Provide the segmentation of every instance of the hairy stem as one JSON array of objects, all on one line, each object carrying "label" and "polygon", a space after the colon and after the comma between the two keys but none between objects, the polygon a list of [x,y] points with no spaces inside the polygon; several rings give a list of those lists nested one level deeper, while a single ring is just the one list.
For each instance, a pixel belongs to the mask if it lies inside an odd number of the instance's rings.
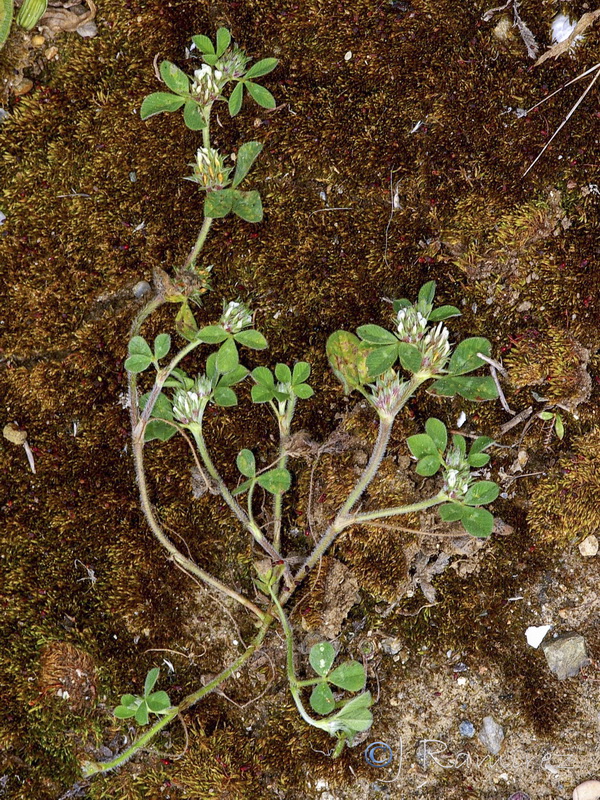
[{"label": "hairy stem", "polygon": [[247,608],[261,620],[265,617],[264,613],[251,601],[197,566],[193,561],[185,556],[175,547],[162,530],[153,512],[149,499],[143,460],[143,442],[133,442],[133,449],[136,474],[140,495],[140,504],[148,524],[156,538],[167,551],[173,560],[186,571],[203,581],[207,584],[235,600]]},{"label": "hairy stem", "polygon": [[205,216],[196,241],[184,264],[184,271],[194,267],[196,259],[201,250],[204,245],[207,235],[212,223],[213,218]]},{"label": "hairy stem", "polygon": [[348,515],[344,519],[340,519],[339,524],[343,523],[344,528],[354,525],[365,523],[394,516],[418,512],[444,502],[448,499],[444,493],[439,493],[433,497],[407,505],[382,509]]},{"label": "hairy stem", "polygon": [[[246,514],[230,492],[216,468],[209,454],[202,432],[202,418],[200,418],[197,425],[191,428],[201,457],[208,472],[216,483],[221,495],[237,518],[251,534],[255,540],[275,562],[284,562],[283,557],[266,538],[256,523]],[[286,564],[284,574],[287,582],[291,586],[293,582],[289,568]]]},{"label": "hairy stem", "polygon": [[272,589],[271,596],[284,631],[286,642],[286,672],[291,693],[299,713],[306,722],[312,726],[320,727],[314,719],[309,715],[304,706],[301,699],[298,681],[296,677],[294,663],[293,633],[291,627],[280,602]]}]

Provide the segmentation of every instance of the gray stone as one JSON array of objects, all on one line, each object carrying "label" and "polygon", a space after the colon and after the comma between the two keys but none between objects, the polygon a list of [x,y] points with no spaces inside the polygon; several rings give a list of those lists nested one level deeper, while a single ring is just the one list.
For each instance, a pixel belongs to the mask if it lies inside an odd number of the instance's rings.
[{"label": "gray stone", "polygon": [[137,300],[142,298],[151,291],[151,286],[147,281],[143,280],[135,284],[132,290],[133,295]]},{"label": "gray stone", "polygon": [[561,635],[552,640],[541,645],[549,667],[559,680],[564,680],[569,677],[575,677],[581,668],[590,664],[590,660],[588,656],[584,637],[574,632],[570,632]]},{"label": "gray stone", "polygon": [[466,738],[472,738],[475,734],[475,729],[473,723],[467,720],[463,720],[459,726],[459,731],[461,735]]},{"label": "gray stone", "polygon": [[497,755],[500,751],[505,736],[503,728],[490,716],[486,716],[483,720],[483,724],[479,734],[479,740],[492,755]]}]

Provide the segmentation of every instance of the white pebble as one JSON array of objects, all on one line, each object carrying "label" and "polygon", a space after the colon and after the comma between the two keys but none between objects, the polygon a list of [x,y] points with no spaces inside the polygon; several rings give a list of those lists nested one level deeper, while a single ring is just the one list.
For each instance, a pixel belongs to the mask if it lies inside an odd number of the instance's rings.
[{"label": "white pebble", "polygon": [[590,780],[582,783],[575,788],[573,792],[573,800],[599,800],[600,796],[600,781],[596,780]]},{"label": "white pebble", "polygon": [[552,626],[550,625],[544,625],[542,626],[532,626],[527,628],[525,633],[528,644],[532,647],[537,649]]},{"label": "white pebble", "polygon": [[589,534],[579,545],[579,550],[582,556],[587,557],[591,557],[595,556],[598,552],[599,548],[599,544],[598,539],[594,534]]}]

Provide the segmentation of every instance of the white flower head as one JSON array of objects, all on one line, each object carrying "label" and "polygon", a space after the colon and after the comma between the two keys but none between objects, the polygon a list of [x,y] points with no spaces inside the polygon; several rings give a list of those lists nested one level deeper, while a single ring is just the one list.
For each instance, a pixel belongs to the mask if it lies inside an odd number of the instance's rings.
[{"label": "white flower head", "polygon": [[176,419],[184,425],[200,422],[199,421],[210,397],[212,390],[212,383],[205,375],[199,375],[196,379],[193,388],[189,390],[179,389],[176,392],[173,399],[173,414]]},{"label": "white flower head", "polygon": [[426,317],[413,306],[407,306],[399,309],[396,316],[396,322],[398,335],[401,340],[411,344],[415,344],[421,341],[427,329],[428,321]]},{"label": "white flower head", "polygon": [[194,77],[191,87],[191,93],[203,106],[213,102],[219,96],[224,85],[223,73],[207,64],[203,64],[201,68],[194,71]]},{"label": "white flower head", "polygon": [[444,471],[444,491],[453,499],[460,499],[465,496],[469,488],[471,481],[470,467],[458,446],[454,445],[448,451],[446,458],[446,467]]},{"label": "white flower head", "polygon": [[396,413],[398,404],[403,397],[407,383],[400,380],[398,375],[395,370],[389,369],[382,375],[377,378],[375,384],[371,385],[373,405],[385,415],[390,415]]},{"label": "white flower head", "polygon": [[252,324],[252,314],[249,309],[244,303],[237,301],[231,301],[227,304],[223,302],[223,313],[220,320],[220,324],[227,332],[235,334]]},{"label": "white flower head", "polygon": [[229,178],[232,168],[225,166],[223,156],[214,148],[199,147],[197,151],[196,156],[196,162],[193,166],[194,170],[194,175],[188,179],[199,184],[202,189],[209,190],[218,190],[226,187],[229,183]]},{"label": "white flower head", "polygon": [[448,340],[449,334],[448,330],[441,321],[435,329],[431,329],[424,337],[418,345],[423,357],[423,361],[421,369],[426,369],[430,370],[434,373],[441,371],[446,364],[450,351],[450,345]]}]

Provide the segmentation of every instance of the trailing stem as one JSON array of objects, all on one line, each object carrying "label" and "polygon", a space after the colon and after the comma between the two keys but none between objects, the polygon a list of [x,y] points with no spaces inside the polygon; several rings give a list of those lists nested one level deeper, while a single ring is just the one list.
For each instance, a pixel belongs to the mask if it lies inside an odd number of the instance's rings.
[{"label": "trailing stem", "polygon": [[270,626],[274,619],[271,615],[265,614],[259,631],[246,650],[238,658],[211,681],[196,691],[186,697],[176,706],[172,708],[136,740],[133,744],[117,757],[105,762],[85,762],[82,767],[84,777],[89,778],[96,774],[106,772],[121,766],[152,741],[157,734],[181,713],[191,707],[201,699],[215,689],[243,666],[261,645]]}]

